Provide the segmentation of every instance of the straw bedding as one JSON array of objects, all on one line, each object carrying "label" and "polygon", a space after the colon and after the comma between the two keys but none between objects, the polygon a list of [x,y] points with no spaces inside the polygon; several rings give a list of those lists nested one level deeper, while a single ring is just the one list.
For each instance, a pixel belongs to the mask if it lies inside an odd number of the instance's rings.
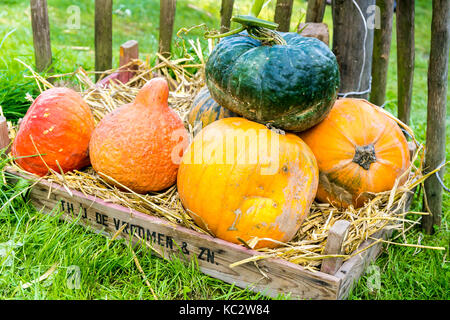
[{"label": "straw bedding", "polygon": [[[405,206],[411,192],[427,178],[421,174],[423,150],[420,146],[415,153],[408,181],[402,186],[395,186],[391,191],[373,195],[371,201],[361,208],[342,210],[327,204],[313,203],[309,217],[304,222],[293,240],[275,249],[259,249],[260,254],[246,261],[236,261],[234,265],[271,257],[277,257],[303,266],[311,270],[319,270],[323,258],[330,257],[323,254],[330,227],[339,219],[345,219],[351,222],[348,234],[344,242],[342,258],[345,260],[358,253],[358,245],[385,227],[399,230],[397,237],[401,236],[419,221],[406,219]],[[194,64],[192,56],[176,60],[168,60],[160,56],[157,64],[151,68],[148,62],[137,60],[130,62],[126,67],[137,68],[136,76],[126,84],[113,83],[108,89],[96,86],[92,79],[92,74],[79,68],[74,73],[54,76],[53,84],[71,86],[79,92],[91,108],[97,122],[110,111],[119,106],[132,101],[143,84],[154,76],[164,76],[169,81],[171,89],[168,104],[181,116],[191,134],[199,128],[193,128],[188,125],[186,119],[192,100],[204,83],[203,69],[204,61],[199,42],[189,41],[200,63]],[[82,171],[77,171],[64,174],[52,172],[43,179],[64,185],[68,189],[74,189],[90,195],[94,195],[106,201],[118,204],[150,215],[154,215],[202,233],[208,233],[196,226],[182,206],[175,185],[164,192],[141,195],[130,191],[122,191],[103,180],[92,168],[88,167]],[[54,86],[30,68],[34,78],[42,91]],[[17,127],[10,125],[10,138],[14,138]],[[255,239],[242,245],[253,247],[259,239]],[[21,170],[11,158],[11,165],[20,172]],[[110,70],[102,74],[106,76],[118,70]],[[413,132],[406,128],[411,136]],[[420,215],[425,213],[415,213]]]}]

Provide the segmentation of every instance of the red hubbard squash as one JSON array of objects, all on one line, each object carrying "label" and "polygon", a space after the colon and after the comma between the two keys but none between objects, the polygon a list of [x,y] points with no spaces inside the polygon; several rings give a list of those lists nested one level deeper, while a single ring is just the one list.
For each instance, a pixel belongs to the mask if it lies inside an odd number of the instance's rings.
[{"label": "red hubbard squash", "polygon": [[308,214],[316,193],[318,182],[318,170],[315,158],[306,144],[295,134],[280,134],[268,129],[263,125],[239,117],[231,117],[215,121],[198,133],[182,158],[178,174],[177,186],[182,204],[197,224],[217,237],[235,243],[240,243],[239,238],[247,242],[254,238],[263,239],[256,244],[255,248],[268,247],[276,247],[280,244],[266,238],[284,242],[291,240]]},{"label": "red hubbard squash", "polygon": [[[409,152],[407,142],[401,130],[395,121],[382,112],[380,108],[361,99],[346,98],[337,100],[329,115],[319,124],[312,128],[299,134],[312,150],[317,160],[319,169],[319,186],[316,199],[323,202],[329,202],[337,206],[346,207],[352,205],[356,208],[362,206],[368,199],[366,192],[376,193],[392,189],[396,179],[408,170],[410,165]],[[407,178],[407,174],[405,174],[399,183],[404,183]]]},{"label": "red hubbard squash", "polygon": [[189,142],[189,137],[181,119],[168,105],[169,88],[166,80],[162,78],[154,78],[148,82],[140,89],[133,103],[127,104],[118,108],[101,120],[95,129],[89,147],[90,158],[93,168],[102,176],[119,187],[124,186],[138,193],[146,193],[152,191],[159,191],[173,185],[176,181],[177,172],[183,151]]},{"label": "red hubbard squash", "polygon": [[[82,168],[89,165],[88,147],[90,138],[95,125],[94,118],[88,105],[77,92],[69,88],[55,87],[41,93],[32,104],[23,119],[12,146],[12,156],[19,157],[15,161],[23,170],[42,176],[48,173],[48,167],[59,173],[61,169],[65,172]],[[38,154],[42,156],[32,156]]]}]

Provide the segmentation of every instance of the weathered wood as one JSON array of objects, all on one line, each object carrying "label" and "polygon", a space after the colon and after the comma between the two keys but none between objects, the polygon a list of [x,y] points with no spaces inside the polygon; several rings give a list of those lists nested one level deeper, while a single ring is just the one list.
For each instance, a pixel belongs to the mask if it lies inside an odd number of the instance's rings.
[{"label": "weathered wood", "polygon": [[[428,88],[427,119],[426,142],[426,150],[424,168],[425,173],[435,169],[445,161],[446,151],[446,112],[448,77],[448,61],[450,41],[450,0],[433,0],[432,5],[433,6],[431,28],[431,44],[428,73]],[[434,232],[434,225],[440,226],[441,222],[442,208],[442,194],[443,190],[436,176],[432,174],[424,183],[424,187],[427,203],[432,215],[422,217],[422,225],[428,235]],[[444,168],[442,168],[438,174],[442,177],[444,176]]]},{"label": "weathered wood", "polygon": [[[231,268],[230,264],[259,254],[259,252],[179,226],[165,220],[138,212],[122,206],[106,202],[93,196],[87,196],[80,192],[71,189],[72,196],[61,186],[41,179],[30,191],[30,199],[37,209],[46,214],[55,214],[58,210],[53,209],[58,208],[63,210],[62,218],[69,221],[77,221],[80,225],[88,226],[110,238],[118,233],[119,238],[131,239],[135,243],[144,244],[142,239],[146,240],[158,255],[168,259],[178,256],[183,259],[188,260],[195,257],[202,272],[229,283],[271,296],[291,293],[291,298],[298,299],[336,299],[339,289],[339,280],[335,276],[319,272],[312,272],[300,266],[281,259],[266,259],[253,263],[248,263]],[[6,170],[13,175],[34,180],[31,176],[17,173],[12,167]],[[125,223],[126,227],[121,231],[119,230]]]},{"label": "weathered wood", "polygon": [[300,32],[301,35],[307,37],[313,37],[318,39],[325,43],[328,47],[329,45],[329,32],[328,25],[324,23],[300,23],[297,32]]},{"label": "weathered wood", "polygon": [[159,27],[160,25],[159,42],[159,53],[166,57],[170,56],[171,52],[171,46],[175,16],[176,8],[176,0],[160,0],[160,22]]},{"label": "weathered wood", "polygon": [[[136,40],[129,40],[120,46],[119,63],[120,67],[123,67],[131,61],[139,58],[139,54],[138,43]],[[137,66],[132,67],[126,67],[126,71],[120,70],[118,80],[122,82],[122,83],[126,83],[134,76],[137,69]]]},{"label": "weathered wood", "polygon": [[6,148],[5,154],[8,154],[10,151],[10,143],[11,141],[9,137],[9,132],[6,118],[4,116],[0,116],[0,150],[2,150]]},{"label": "weathered wood", "polygon": [[380,11],[380,15],[379,28],[375,28],[374,33],[373,55],[372,60],[372,83],[370,97],[370,101],[376,105],[380,106],[384,104],[386,95],[386,88],[388,71],[389,57],[392,33],[393,15],[394,0],[376,0],[376,4]]},{"label": "weathered wood", "polygon": [[31,15],[31,19],[33,35],[34,52],[35,58],[36,71],[41,72],[48,70],[52,63],[52,55],[50,37],[50,30],[47,5],[47,0],[30,0]]},{"label": "weathered wood", "polygon": [[307,10],[306,15],[306,23],[312,22],[319,23],[323,21],[326,5],[326,0],[308,0]]},{"label": "weathered wood", "polygon": [[[385,240],[390,238],[394,230],[395,229],[386,227],[370,237],[374,239],[369,239],[365,241],[357,248],[355,253],[360,252],[360,253],[346,260],[334,275],[341,280],[340,288],[338,296],[338,299],[345,299],[356,282],[364,273],[367,266],[375,260],[381,252],[383,243],[381,240]],[[404,207],[396,208],[392,211],[397,212],[406,212],[410,208],[416,189],[415,187],[408,195]],[[373,240],[378,239],[380,240]]]},{"label": "weathered wood", "polygon": [[223,33],[228,32],[230,29],[232,13],[233,12],[234,0],[222,0],[221,5],[220,16],[221,14],[221,21],[220,32]]},{"label": "weathered wood", "polygon": [[[112,68],[112,0],[95,0],[95,71],[104,71]],[[97,81],[101,74],[96,74],[96,79]]]},{"label": "weathered wood", "polygon": [[278,24],[279,25],[277,29],[278,31],[285,32],[289,32],[292,13],[293,4],[293,0],[277,0],[276,5],[274,18],[274,22]]},{"label": "weathered wood", "polygon": [[398,90],[397,94],[398,98],[398,118],[403,122],[408,125],[410,124],[410,115],[412,95],[414,72],[415,48],[414,22],[415,8],[415,1],[408,1],[403,0],[397,1],[396,14],[397,51],[397,64]]},{"label": "weathered wood", "polygon": [[346,0],[332,0],[333,30],[333,51],[336,56],[339,65],[341,81],[339,92],[342,93],[359,92],[361,94],[349,94],[346,96],[368,99],[370,84],[372,59],[373,39],[374,28],[367,28],[367,21],[370,11],[369,6],[375,6],[375,0],[356,0],[355,2]]},{"label": "weathered wood", "polygon": [[[347,235],[350,224],[350,221],[346,220],[337,220],[334,224],[330,229],[325,247],[323,251],[323,255],[339,255],[343,254],[343,243]],[[339,257],[335,257],[331,258],[323,259],[321,267],[321,272],[334,275],[341,266],[343,261],[343,259]]]}]

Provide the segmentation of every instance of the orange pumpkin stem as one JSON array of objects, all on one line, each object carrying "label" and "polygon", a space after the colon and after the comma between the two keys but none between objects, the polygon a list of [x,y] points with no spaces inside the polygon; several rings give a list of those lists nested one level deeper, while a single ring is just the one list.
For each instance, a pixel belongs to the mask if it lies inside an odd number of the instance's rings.
[{"label": "orange pumpkin stem", "polygon": [[355,154],[353,159],[352,161],[356,163],[366,170],[369,170],[371,164],[377,161],[374,145],[372,144],[367,144],[369,145],[361,146],[356,146],[355,150]]},{"label": "orange pumpkin stem", "polygon": [[135,100],[135,104],[154,107],[159,107],[166,108],[168,107],[168,103],[169,89],[167,81],[161,77],[152,79],[143,86],[138,93]]}]

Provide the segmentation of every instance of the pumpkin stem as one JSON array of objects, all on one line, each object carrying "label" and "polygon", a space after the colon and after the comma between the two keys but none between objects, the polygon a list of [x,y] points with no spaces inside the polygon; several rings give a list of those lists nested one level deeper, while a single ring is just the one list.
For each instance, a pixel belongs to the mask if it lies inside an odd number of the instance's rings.
[{"label": "pumpkin stem", "polygon": [[135,103],[144,105],[149,106],[147,105],[153,106],[157,105],[158,106],[167,106],[168,102],[169,90],[167,81],[161,77],[156,77],[147,82],[139,91],[135,99]]},{"label": "pumpkin stem", "polygon": [[371,164],[377,161],[374,145],[372,144],[368,144],[370,145],[362,146],[356,146],[355,150],[355,154],[353,159],[352,161],[356,163],[366,170],[369,170]]},{"label": "pumpkin stem", "polygon": [[275,31],[266,28],[260,27],[253,27],[248,29],[248,31],[249,35],[257,40],[258,40],[264,45],[285,45],[287,44],[285,40],[280,34]]}]

